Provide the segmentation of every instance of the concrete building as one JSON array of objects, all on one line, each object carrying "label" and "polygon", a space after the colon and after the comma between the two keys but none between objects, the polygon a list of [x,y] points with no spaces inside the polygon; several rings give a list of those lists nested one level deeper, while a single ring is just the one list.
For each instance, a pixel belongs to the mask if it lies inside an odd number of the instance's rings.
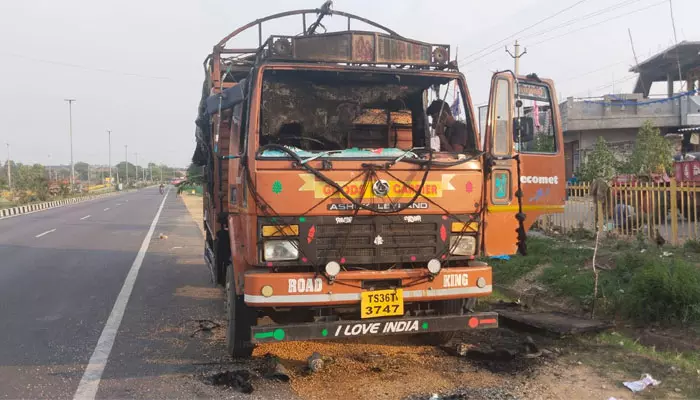
[{"label": "concrete building", "polygon": [[[639,73],[633,94],[608,95],[597,98],[578,99],[570,97],[560,104],[564,135],[567,179],[579,168],[599,136],[603,136],[610,144],[620,159],[625,159],[633,151],[637,133],[644,121],[649,120],[660,129],[662,134],[681,133],[683,151],[690,151],[693,146],[690,141],[693,130],[686,128],[700,126],[700,98],[698,91],[700,80],[700,42],[682,42],[677,45],[667,49],[634,67],[629,71]],[[667,82],[667,94],[663,96],[649,96],[652,84],[661,81]],[[684,82],[683,93],[674,93],[673,84],[680,81]]]}]

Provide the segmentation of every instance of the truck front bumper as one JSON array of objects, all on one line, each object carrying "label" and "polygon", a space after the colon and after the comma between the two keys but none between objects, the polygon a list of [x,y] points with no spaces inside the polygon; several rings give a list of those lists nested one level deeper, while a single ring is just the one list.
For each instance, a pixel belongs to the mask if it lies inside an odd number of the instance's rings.
[{"label": "truck front bumper", "polygon": [[366,336],[376,336],[402,334],[412,334],[492,328],[498,328],[498,314],[493,312],[486,312],[461,315],[418,317],[407,317],[327,322],[321,322],[298,324],[258,326],[251,328],[252,343],[259,343],[289,341],[299,341],[317,339],[335,339]]},{"label": "truck front bumper", "polygon": [[443,268],[436,276],[431,276],[426,269],[414,269],[375,271],[344,271],[339,273],[334,282],[330,283],[323,276],[312,273],[282,273],[258,269],[246,271],[244,278],[244,300],[247,305],[253,307],[328,306],[359,304],[361,299],[361,292],[371,290],[374,284],[389,281],[395,282],[402,289],[405,302],[415,302],[489,296],[492,291],[492,273],[490,265],[477,267],[461,267]]}]

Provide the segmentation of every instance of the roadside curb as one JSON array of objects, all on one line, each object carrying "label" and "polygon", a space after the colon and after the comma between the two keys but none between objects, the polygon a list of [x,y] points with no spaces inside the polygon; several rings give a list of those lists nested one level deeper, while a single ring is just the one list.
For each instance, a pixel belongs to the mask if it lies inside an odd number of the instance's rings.
[{"label": "roadside curb", "polygon": [[34,212],[44,210],[62,207],[67,205],[79,203],[100,198],[112,196],[126,192],[124,191],[119,192],[117,191],[110,192],[101,194],[84,196],[61,200],[46,202],[14,207],[0,210],[0,219]]}]

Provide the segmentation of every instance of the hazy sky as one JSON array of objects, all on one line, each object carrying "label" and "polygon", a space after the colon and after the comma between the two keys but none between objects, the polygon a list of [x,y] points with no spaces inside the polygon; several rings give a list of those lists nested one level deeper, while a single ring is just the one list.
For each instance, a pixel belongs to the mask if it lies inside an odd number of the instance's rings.
[{"label": "hazy sky", "polygon": [[[12,160],[47,163],[50,155],[52,164],[68,164],[70,157],[67,98],[76,98],[73,109],[74,162],[108,163],[107,128],[112,130],[112,162],[124,160],[126,143],[130,162],[138,151],[140,165],[150,161],[184,166],[189,163],[194,144],[194,122],[203,76],[202,62],[217,41],[240,25],[269,14],[292,9],[319,7],[323,0],[263,1],[205,0],[199,1],[131,0],[0,0],[0,160],[6,159],[4,142],[10,142]],[[555,79],[560,97],[598,95],[614,91],[630,91],[635,81],[627,71],[634,62],[626,29],[631,28],[639,61],[674,43],[668,1],[650,0],[421,0],[335,0],[334,8],[371,18],[410,38],[459,46],[460,65],[467,78],[475,104],[486,102],[491,71],[512,67],[512,61],[498,42],[569,6],[576,6],[507,40],[509,44],[517,37],[528,50],[521,62],[521,71]],[[700,40],[700,0],[673,0],[678,40]],[[264,27],[264,37],[274,33],[296,34],[301,28],[300,17]],[[243,48],[256,44],[257,32],[251,32],[240,44]],[[345,20],[335,17],[325,21],[328,28],[344,26]],[[491,44],[486,52],[467,57]]]}]

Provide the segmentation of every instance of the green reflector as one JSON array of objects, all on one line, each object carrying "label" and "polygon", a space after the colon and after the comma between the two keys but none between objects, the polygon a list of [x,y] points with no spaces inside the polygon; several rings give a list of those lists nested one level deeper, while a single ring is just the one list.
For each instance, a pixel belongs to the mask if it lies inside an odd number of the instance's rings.
[{"label": "green reflector", "polygon": [[285,335],[285,333],[283,329],[275,329],[273,333],[274,340],[275,339],[280,341],[284,339]]},{"label": "green reflector", "polygon": [[300,217],[299,220],[301,222],[305,222],[306,220],[306,218],[304,217]]},{"label": "green reflector", "polygon": [[274,332],[260,332],[258,333],[257,333],[253,336],[257,339],[263,339],[267,338],[274,337]]},{"label": "green reflector", "polygon": [[322,335],[322,336],[326,337],[328,334],[328,333],[327,329],[323,329],[321,333]]},{"label": "green reflector", "polygon": [[429,326],[427,322],[423,322],[422,325],[422,329],[427,330]]}]

